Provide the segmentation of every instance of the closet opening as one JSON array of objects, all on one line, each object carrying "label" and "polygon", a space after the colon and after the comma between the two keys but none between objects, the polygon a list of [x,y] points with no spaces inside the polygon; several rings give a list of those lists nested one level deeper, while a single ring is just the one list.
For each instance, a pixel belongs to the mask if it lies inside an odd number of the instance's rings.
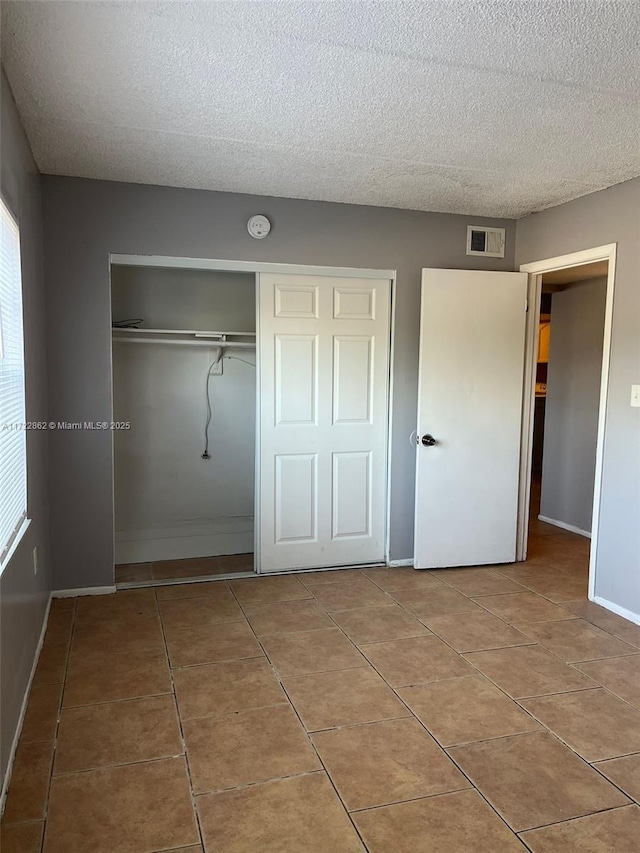
[{"label": "closet opening", "polygon": [[252,575],[254,571],[255,434],[256,412],[256,275],[249,272],[111,263],[113,416],[121,428],[114,430],[115,578],[118,588]]}]

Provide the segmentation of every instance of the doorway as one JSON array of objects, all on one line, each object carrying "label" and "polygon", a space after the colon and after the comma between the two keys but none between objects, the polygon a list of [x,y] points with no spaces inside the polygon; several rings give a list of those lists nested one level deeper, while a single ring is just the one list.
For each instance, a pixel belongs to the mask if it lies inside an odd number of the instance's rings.
[{"label": "doorway", "polygon": [[603,447],[615,269],[615,245],[598,248],[520,267],[529,274],[529,306],[525,360],[525,381],[518,532],[518,560],[526,561],[547,590],[561,587],[565,596],[574,590],[576,598],[594,595]]},{"label": "doorway", "polygon": [[388,560],[388,509],[391,324],[391,295],[394,271],[303,267],[276,264],[120,255],[111,255],[114,420],[124,426],[114,434],[116,585],[120,588],[240,577],[253,574],[385,564]]}]

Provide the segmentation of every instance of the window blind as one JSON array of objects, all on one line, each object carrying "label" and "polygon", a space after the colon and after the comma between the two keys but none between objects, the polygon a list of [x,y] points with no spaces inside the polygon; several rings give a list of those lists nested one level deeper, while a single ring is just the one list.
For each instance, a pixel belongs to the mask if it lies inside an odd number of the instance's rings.
[{"label": "window blind", "polygon": [[26,517],[27,509],[25,405],[24,352],[20,242],[18,225],[4,203],[0,199],[1,230],[0,249],[0,565],[3,563]]}]

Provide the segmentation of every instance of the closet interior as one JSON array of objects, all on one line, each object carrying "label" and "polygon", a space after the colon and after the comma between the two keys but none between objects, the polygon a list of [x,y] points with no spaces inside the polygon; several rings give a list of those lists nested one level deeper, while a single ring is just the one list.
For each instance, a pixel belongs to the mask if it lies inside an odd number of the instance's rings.
[{"label": "closet interior", "polygon": [[113,388],[114,420],[122,427],[114,431],[114,473],[116,585],[125,586],[166,583],[254,572],[255,416],[256,386],[256,286],[254,273],[115,265],[111,269]]}]

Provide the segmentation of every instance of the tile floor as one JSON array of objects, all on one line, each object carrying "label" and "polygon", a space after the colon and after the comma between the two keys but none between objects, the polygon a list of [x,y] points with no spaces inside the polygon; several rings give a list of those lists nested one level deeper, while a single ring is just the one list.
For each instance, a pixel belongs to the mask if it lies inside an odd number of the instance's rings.
[{"label": "tile floor", "polygon": [[115,568],[115,578],[117,586],[124,585],[146,583],[150,583],[154,581],[181,580],[226,574],[250,572],[254,572],[254,553],[246,553],[214,557],[168,560],[142,563],[118,564]]},{"label": "tile floor", "polygon": [[210,582],[122,591],[112,596],[55,600],[27,711],[2,825],[2,853],[363,853],[518,853],[637,853],[640,821],[640,628],[586,601],[588,549],[584,540],[534,522],[529,562],[511,566],[431,572],[382,568]]}]

